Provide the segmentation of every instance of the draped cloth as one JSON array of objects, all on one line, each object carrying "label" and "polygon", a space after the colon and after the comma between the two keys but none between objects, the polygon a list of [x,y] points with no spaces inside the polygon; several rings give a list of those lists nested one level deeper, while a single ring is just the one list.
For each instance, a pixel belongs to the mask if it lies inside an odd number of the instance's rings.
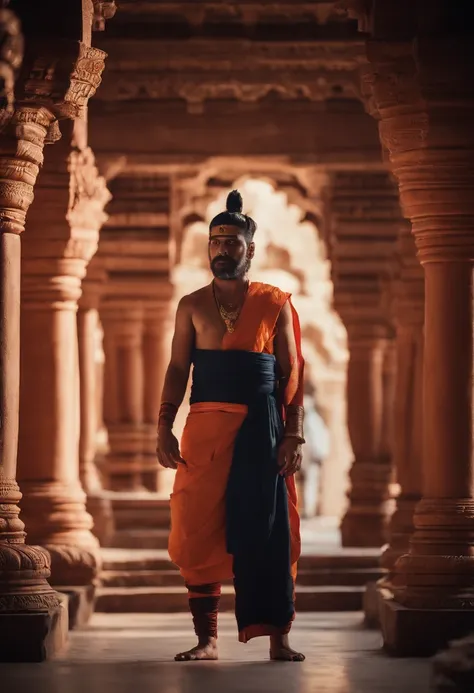
[{"label": "draped cloth", "polygon": [[278,459],[278,446],[284,429],[276,401],[276,363],[274,355],[242,351],[195,350],[191,404],[209,401],[221,401],[247,405],[247,414],[236,437],[226,492],[226,550],[233,558],[233,571],[236,596],[236,616],[239,632],[251,637],[262,630],[285,629],[294,617],[294,586],[291,571],[290,535],[287,491],[284,478],[279,474]]},{"label": "draped cloth", "polygon": [[[168,552],[188,585],[196,586],[220,583],[234,578],[239,639],[244,642],[256,636],[289,631],[294,611],[292,594],[300,548],[299,521],[294,477],[281,478],[276,467],[277,441],[281,435],[282,419],[275,397],[275,362],[273,344],[279,312],[291,296],[274,287],[252,281],[234,333],[225,333],[221,350],[195,350],[191,407],[181,439],[181,454],[187,465],[179,465],[171,497],[171,527]],[[278,399],[281,404],[303,404],[303,364],[298,317],[293,308],[293,320],[298,353],[287,387]]]}]

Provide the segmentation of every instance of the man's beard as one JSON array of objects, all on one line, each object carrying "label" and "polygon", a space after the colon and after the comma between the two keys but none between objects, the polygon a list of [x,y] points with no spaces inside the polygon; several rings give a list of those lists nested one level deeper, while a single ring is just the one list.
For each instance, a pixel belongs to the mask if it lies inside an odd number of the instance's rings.
[{"label": "man's beard", "polygon": [[234,280],[243,277],[249,270],[251,262],[249,258],[245,256],[239,263],[232,258],[224,256],[217,256],[211,261],[210,266],[212,272],[215,278],[222,280]]}]

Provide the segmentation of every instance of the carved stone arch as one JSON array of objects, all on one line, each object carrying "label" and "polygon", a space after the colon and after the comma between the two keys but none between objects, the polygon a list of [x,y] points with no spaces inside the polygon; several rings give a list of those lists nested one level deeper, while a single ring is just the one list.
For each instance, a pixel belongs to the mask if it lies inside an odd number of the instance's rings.
[{"label": "carved stone arch", "polygon": [[[212,216],[224,208],[226,196],[231,188],[239,188],[244,199],[244,211],[254,216],[254,199],[249,197],[249,185],[257,181],[266,191],[265,201],[258,211],[259,215],[269,213],[269,226],[276,225],[278,216],[272,206],[272,201],[289,216],[283,218],[283,223],[292,224],[288,238],[266,232],[260,218],[255,218],[259,227],[256,237],[257,250],[263,242],[263,263],[253,265],[251,275],[254,280],[273,283],[290,292],[301,319],[308,378],[316,386],[319,407],[324,412],[333,450],[322,466],[323,487],[321,501],[322,513],[341,515],[345,505],[345,480],[351,457],[351,451],[345,424],[345,392],[347,353],[345,329],[332,307],[332,293],[331,270],[323,235],[320,231],[322,216],[301,181],[288,170],[279,171],[254,168],[249,172],[237,171],[233,177],[232,172],[214,165],[207,168],[206,175],[200,174],[195,188],[196,177],[190,183],[187,190],[193,193],[180,213],[182,224],[182,249],[180,261],[172,271],[176,302],[184,294],[206,284],[213,277],[209,271],[207,251],[208,225]],[[177,423],[178,430],[184,423],[186,413],[184,409]],[[299,243],[291,239],[292,234],[300,237]],[[211,185],[205,188],[206,181]]]}]

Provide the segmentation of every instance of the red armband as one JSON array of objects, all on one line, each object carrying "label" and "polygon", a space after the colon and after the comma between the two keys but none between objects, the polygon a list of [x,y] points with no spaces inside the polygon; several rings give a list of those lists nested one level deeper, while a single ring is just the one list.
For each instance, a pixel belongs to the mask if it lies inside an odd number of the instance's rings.
[{"label": "red armband", "polygon": [[158,420],[158,427],[164,426],[168,428],[172,429],[178,411],[178,407],[172,403],[168,402],[162,402],[160,408]]},{"label": "red armband", "polygon": [[304,407],[297,405],[289,405],[286,409],[286,416],[284,436],[297,439],[300,444],[305,443],[304,434]]}]

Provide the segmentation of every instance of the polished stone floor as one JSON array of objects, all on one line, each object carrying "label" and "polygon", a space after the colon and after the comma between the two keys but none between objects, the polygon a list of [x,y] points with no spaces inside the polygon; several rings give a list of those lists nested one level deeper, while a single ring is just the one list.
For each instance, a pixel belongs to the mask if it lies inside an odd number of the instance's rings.
[{"label": "polished stone floor", "polygon": [[87,629],[72,633],[69,650],[58,660],[42,664],[0,665],[0,690],[12,693],[151,693],[426,693],[430,691],[430,662],[426,660],[408,660],[392,659],[380,652],[381,640],[378,632],[361,629],[361,615],[352,613],[300,614],[294,629],[292,645],[306,653],[308,659],[303,663],[269,663],[267,643],[263,638],[244,645],[236,643],[234,619],[229,613],[221,616],[220,648],[221,660],[217,662],[179,663],[172,661],[174,654],[190,645],[191,626],[189,616],[180,614],[96,614]]}]

